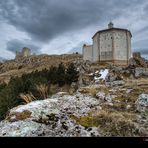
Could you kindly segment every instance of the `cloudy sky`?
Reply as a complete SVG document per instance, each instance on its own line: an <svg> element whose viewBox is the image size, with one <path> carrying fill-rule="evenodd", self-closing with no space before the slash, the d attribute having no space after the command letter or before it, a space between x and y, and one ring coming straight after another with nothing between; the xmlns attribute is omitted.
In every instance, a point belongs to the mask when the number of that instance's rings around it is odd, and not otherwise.
<svg viewBox="0 0 148 148"><path fill-rule="evenodd" d="M148 55L148 0L111 0L107 1L103 0L23 0L0 0L0 57L8 59L14 58L16 50L19 50L24 47L28 47L32 49L32 51L36 53L59 54L67 53L73 51L81 50L83 43L91 44L92 42L91 38L96 31L107 28L108 23L112 20L116 28L117 27L126 28L131 31L133 35L132 42L132 48L136 51L140 50L143 54Z"/></svg>

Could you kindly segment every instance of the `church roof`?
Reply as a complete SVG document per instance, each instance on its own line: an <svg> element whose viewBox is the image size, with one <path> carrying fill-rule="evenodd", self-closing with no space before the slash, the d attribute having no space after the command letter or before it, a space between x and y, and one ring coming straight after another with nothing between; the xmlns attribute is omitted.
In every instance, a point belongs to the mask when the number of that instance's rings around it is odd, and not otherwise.
<svg viewBox="0 0 148 148"><path fill-rule="evenodd" d="M132 35L130 31L126 29L116 28L108 28L110 29L101 30L95 33L95 34L92 38L92 39L99 33L110 31L115 31L116 30L121 31L125 31L130 33L130 34L132 38Z"/></svg>

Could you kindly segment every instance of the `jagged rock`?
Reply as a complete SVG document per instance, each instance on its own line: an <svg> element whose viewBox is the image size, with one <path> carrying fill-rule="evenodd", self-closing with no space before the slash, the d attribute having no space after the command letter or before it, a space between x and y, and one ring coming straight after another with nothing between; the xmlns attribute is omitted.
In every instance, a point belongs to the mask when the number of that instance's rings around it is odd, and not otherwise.
<svg viewBox="0 0 148 148"><path fill-rule="evenodd" d="M136 68L135 69L135 77L146 76L148 76L148 68L138 67Z"/></svg>
<svg viewBox="0 0 148 148"><path fill-rule="evenodd" d="M90 68L91 62L90 61L78 60L73 63L76 65L78 71L82 74L87 73L85 72L90 72Z"/></svg>
<svg viewBox="0 0 148 148"><path fill-rule="evenodd" d="M147 110L148 112L148 94L141 94L136 102L137 109L138 111L143 112Z"/></svg>
<svg viewBox="0 0 148 148"><path fill-rule="evenodd" d="M138 66L142 67L147 68L148 66L147 60L141 57L141 53L137 52L138 53L133 53L133 58L131 59L130 60L129 64L132 65L137 66L135 67L140 67Z"/></svg>

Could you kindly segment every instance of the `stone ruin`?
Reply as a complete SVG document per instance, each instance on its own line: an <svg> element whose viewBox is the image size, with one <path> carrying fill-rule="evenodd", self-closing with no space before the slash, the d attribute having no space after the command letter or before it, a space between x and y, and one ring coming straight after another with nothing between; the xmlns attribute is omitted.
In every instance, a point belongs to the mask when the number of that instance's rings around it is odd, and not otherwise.
<svg viewBox="0 0 148 148"><path fill-rule="evenodd" d="M134 52L133 54L133 58L141 58L141 53L139 52Z"/></svg>
<svg viewBox="0 0 148 148"><path fill-rule="evenodd" d="M24 47L21 52L17 51L16 54L16 55L15 59L27 57L31 56L31 49L30 49L26 47Z"/></svg>

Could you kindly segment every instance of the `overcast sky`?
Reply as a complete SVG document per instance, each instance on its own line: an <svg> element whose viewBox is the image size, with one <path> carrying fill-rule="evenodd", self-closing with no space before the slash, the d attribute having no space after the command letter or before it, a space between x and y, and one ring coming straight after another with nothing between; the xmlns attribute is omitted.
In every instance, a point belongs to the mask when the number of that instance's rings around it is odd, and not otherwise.
<svg viewBox="0 0 148 148"><path fill-rule="evenodd" d="M132 41L132 49L140 51L148 55L148 0L93 0L0 0L0 57L7 58L7 59L14 58L16 50L19 50L24 47L28 47L32 49L33 52L40 54L40 53L55 54L62 54L71 51L81 50L83 43L89 44L93 43L91 38L96 31L107 28L108 23L111 21L113 22L115 27L119 27L128 29L132 32L133 36Z"/></svg>

